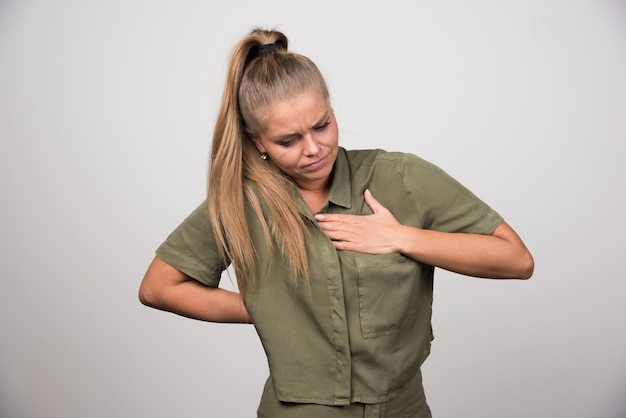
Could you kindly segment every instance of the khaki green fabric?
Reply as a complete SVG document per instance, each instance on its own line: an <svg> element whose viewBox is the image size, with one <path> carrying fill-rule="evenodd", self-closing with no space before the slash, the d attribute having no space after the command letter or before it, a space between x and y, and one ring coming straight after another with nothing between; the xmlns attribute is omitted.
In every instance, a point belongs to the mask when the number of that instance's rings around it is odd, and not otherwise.
<svg viewBox="0 0 626 418"><path fill-rule="evenodd" d="M415 376L430 350L433 268L399 254L373 255L335 250L300 198L299 203L311 234L307 247L310 264L311 286L302 283L295 288L288 266L277 250L270 256L263 239L258 220L248 212L247 218L258 255L257 274L262 278L258 293L247 296L245 302L267 355L273 384L277 398L286 402L346 405L353 403L380 403L393 398ZM340 147L337 159L328 203L320 212L367 215L373 213L362 197L366 188L405 225L442 231L490 234L503 221L500 216L466 189L438 168L414 155L373 150L346 151ZM206 206L204 202L179 226L157 250L157 257L207 286L217 286L227 262L219 259L206 218Z"/></svg>
<svg viewBox="0 0 626 418"><path fill-rule="evenodd" d="M431 412L426 400L422 384L421 371L393 398L385 402L373 404L354 403L343 406L331 406L325 405L282 402L277 399L271 377L267 380L257 414L257 418L432 418Z"/></svg>

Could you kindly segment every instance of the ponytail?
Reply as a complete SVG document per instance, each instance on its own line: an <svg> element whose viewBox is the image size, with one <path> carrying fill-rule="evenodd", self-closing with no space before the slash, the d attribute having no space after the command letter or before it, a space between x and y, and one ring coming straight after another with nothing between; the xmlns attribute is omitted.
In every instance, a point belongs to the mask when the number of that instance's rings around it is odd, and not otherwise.
<svg viewBox="0 0 626 418"><path fill-rule="evenodd" d="M279 251L290 265L294 285L304 278L308 282L308 261L305 244L308 232L303 218L297 206L297 187L272 162L263 160L246 131L259 132L262 128L257 116L259 110L279 100L293 97L308 89L317 89L328 98L327 87L321 74L313 62L306 57L288 52L288 41L284 34L271 30L255 29L236 46L231 54L221 106L214 130L210 157L207 201L209 216L220 254L224 260L232 262L241 293L254 291L262 277L258 277L259 260L252 242L246 219L246 203L260 222L266 245L270 252ZM269 223L263 214L263 204L269 213ZM266 264L264 271L269 271Z"/></svg>

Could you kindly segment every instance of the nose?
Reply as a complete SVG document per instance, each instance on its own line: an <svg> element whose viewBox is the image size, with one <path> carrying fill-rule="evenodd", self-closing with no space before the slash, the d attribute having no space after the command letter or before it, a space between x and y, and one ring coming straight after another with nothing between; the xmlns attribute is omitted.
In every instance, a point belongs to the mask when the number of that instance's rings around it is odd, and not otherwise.
<svg viewBox="0 0 626 418"><path fill-rule="evenodd" d="M314 137L313 135L309 134L303 138L304 140L304 144L303 153L307 156L314 156L320 151L321 147L319 143Z"/></svg>

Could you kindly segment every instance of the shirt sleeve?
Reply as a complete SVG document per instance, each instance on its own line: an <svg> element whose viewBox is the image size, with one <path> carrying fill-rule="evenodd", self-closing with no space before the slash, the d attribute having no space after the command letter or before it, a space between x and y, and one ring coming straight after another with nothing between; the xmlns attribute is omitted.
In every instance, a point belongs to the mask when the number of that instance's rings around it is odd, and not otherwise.
<svg viewBox="0 0 626 418"><path fill-rule="evenodd" d="M453 232L491 234L503 220L500 215L466 188L437 166L411 154L404 154L402 169L402 176L405 186L414 200L423 221L424 228L446 232Z"/></svg>
<svg viewBox="0 0 626 418"><path fill-rule="evenodd" d="M230 264L221 259L215 241L213 232L208 219L206 200L196 208L167 238L156 250L156 254L161 260L194 279L208 286L218 287L223 270Z"/></svg>

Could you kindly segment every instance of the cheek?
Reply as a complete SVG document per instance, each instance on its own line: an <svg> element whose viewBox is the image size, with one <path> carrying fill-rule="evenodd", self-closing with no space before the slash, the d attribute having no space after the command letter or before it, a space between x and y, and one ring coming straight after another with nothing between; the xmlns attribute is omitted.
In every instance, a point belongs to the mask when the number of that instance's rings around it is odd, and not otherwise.
<svg viewBox="0 0 626 418"><path fill-rule="evenodd" d="M333 145L338 143L338 130L336 126L334 126L332 130L329 131L325 138L325 142L330 145Z"/></svg>
<svg viewBox="0 0 626 418"><path fill-rule="evenodd" d="M280 150L275 153L273 157L275 164L284 171L289 170L289 168L297 165L299 158L299 154L293 150L289 149L285 150Z"/></svg>

